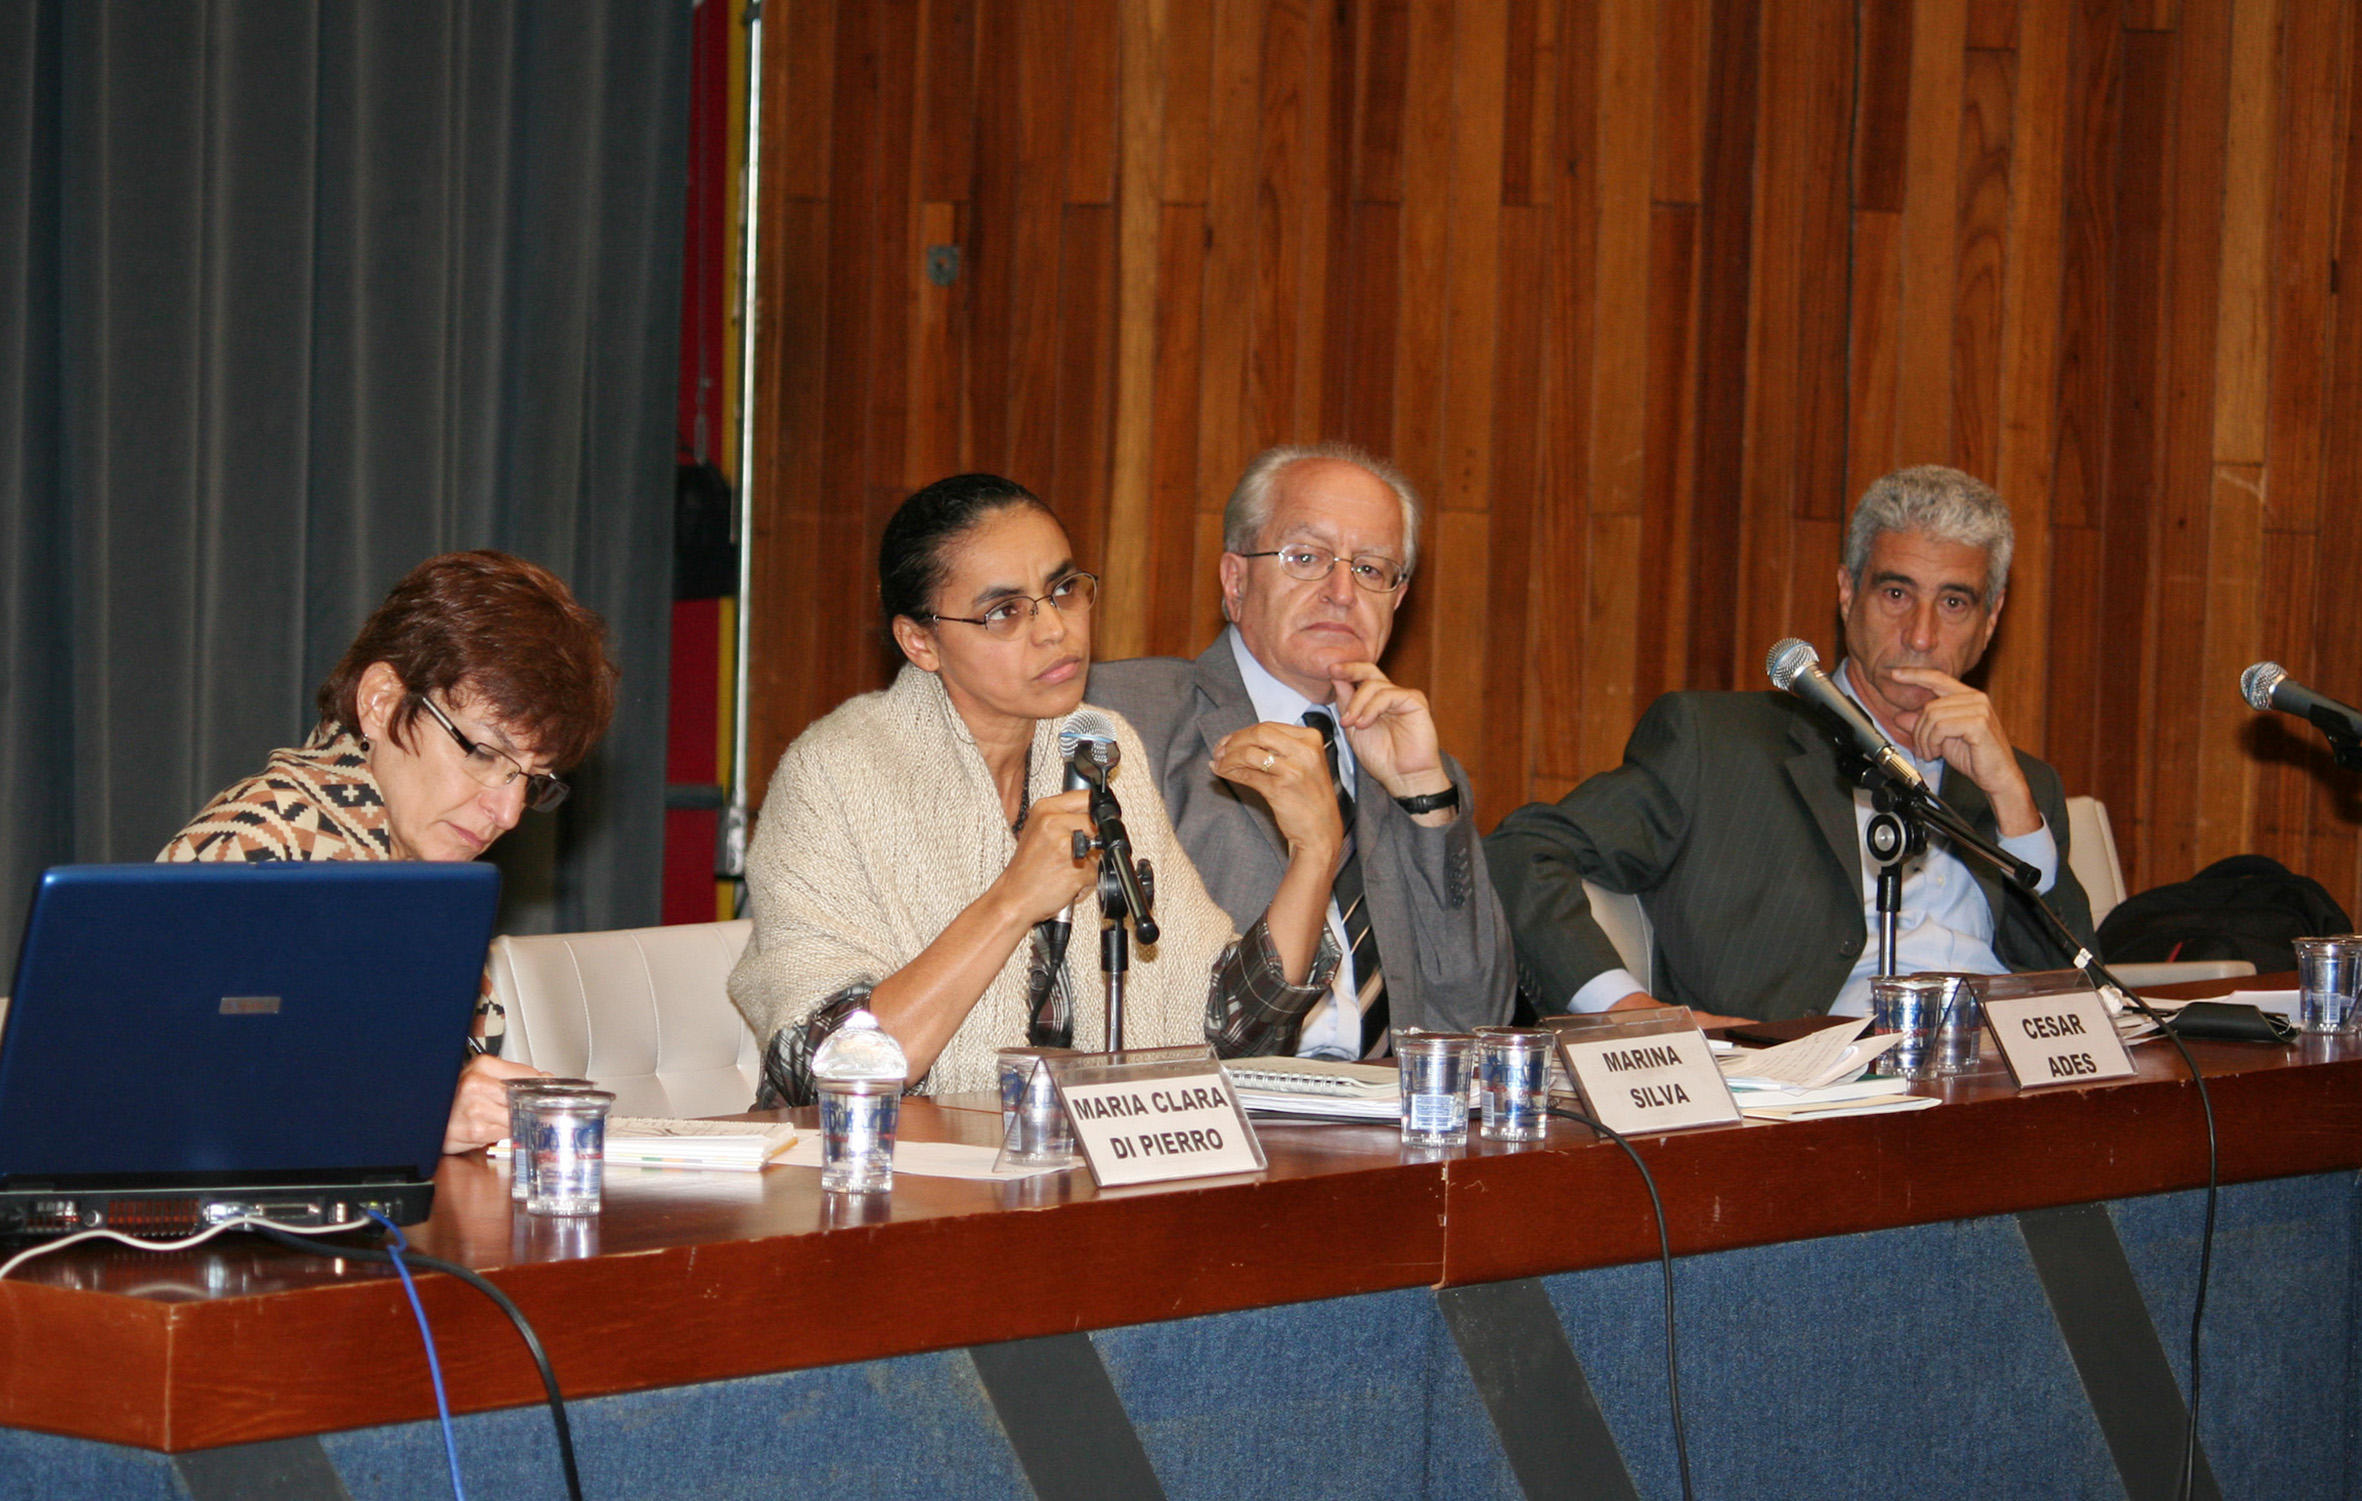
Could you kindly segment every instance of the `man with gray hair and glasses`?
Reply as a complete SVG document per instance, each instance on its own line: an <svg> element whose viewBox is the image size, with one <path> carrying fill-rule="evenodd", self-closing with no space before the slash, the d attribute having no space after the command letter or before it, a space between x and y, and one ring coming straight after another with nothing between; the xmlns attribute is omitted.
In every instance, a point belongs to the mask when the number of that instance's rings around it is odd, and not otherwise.
<svg viewBox="0 0 2362 1501"><path fill-rule="evenodd" d="M1492 872L1511 916L1523 977L1545 1010L1589 1011L1682 1003L1715 1020L1865 1012L1876 963L1875 866L1863 853L1871 800L1844 775L1828 727L1801 699L1771 691L1667 693L1650 707L1630 737L1622 765L1589 778L1556 804L1531 804L1506 818L1487 843ZM1846 653L1832 677L1982 835L2041 871L2040 896L2087 945L2092 935L2088 900L2068 866L2066 807L2058 774L2044 762L2014 749L1988 697L1962 681L1991 643L2004 600L2014 533L2006 505L1989 486L1956 469L1922 465L1875 480L1855 508L1836 582ZM1937 839L1906 868L1897 940L1899 971L1997 972L2058 967L2068 962L2045 923L1987 869ZM1631 974L1591 914L1583 880L1638 897L1655 930L1653 988Z"/></svg>
<svg viewBox="0 0 2362 1501"><path fill-rule="evenodd" d="M1144 739L1178 836L1218 905L1250 922L1268 906L1286 863L1286 845L1267 807L1251 790L1213 775L1210 766L1233 736L1277 737L1326 762L1349 836L1333 890L1330 925L1343 956L1331 994L1307 1016L1293 1051L1341 1060L1385 1056L1393 1028L1461 1029L1508 1020L1514 993L1514 958L1507 923L1487 872L1464 771L1442 748L1426 696L1389 680L1378 665L1417 560L1418 497L1393 466L1344 444L1275 447L1251 460L1226 506L1220 576L1227 628L1195 661L1161 657L1096 665L1087 699L1123 714Z"/></svg>

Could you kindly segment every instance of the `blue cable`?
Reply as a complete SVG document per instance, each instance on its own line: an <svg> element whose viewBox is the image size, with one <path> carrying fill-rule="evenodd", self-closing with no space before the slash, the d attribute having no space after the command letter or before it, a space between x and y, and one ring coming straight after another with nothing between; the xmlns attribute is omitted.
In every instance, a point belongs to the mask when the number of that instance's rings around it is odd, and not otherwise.
<svg viewBox="0 0 2362 1501"><path fill-rule="evenodd" d="M466 1501L456 1449L455 1436L435 1343L411 1273L402 1256L409 1246L401 1228L377 1210L371 1209L365 1213L385 1230L390 1238L386 1249L414 1312L424 1346L437 1408L455 1501Z"/></svg>

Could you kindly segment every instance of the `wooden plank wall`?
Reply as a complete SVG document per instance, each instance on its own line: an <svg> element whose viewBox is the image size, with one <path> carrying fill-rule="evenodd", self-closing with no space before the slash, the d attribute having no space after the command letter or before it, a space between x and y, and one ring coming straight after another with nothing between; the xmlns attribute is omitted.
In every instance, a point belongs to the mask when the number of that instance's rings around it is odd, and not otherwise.
<svg viewBox="0 0 2362 1501"><path fill-rule="evenodd" d="M1434 514L1389 667L1427 691L1478 783L1483 823L1613 763L1639 709L1672 687L1761 687L1765 647L1789 633L1835 648L1833 578L1849 496L1890 466L1944 460L1995 480L2017 509L2019 558L1987 680L2015 737L2107 803L2136 888L2251 848L2315 873L2359 912L2358 803L2302 726L2239 705L2238 670L2268 655L2332 694L2362 700L2361 592L2362 438L2362 295L2339 296L2338 264L2362 265L2361 0L773 0L766 46L752 744L759 769L810 719L890 670L870 593L879 525L911 487L961 468L1006 471L1045 493L1109 583L1099 655L1196 652L1215 632L1218 510L1242 461L1276 440L1345 437L1392 456L1426 492ZM936 245L962 256L948 287L922 273Z"/></svg>

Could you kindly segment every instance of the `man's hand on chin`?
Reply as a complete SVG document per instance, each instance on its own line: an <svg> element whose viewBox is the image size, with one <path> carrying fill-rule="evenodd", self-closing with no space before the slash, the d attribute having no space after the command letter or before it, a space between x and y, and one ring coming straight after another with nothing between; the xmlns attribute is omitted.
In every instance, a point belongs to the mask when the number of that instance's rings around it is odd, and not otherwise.
<svg viewBox="0 0 2362 1501"><path fill-rule="evenodd" d="M1943 672L1928 668L1900 667L1889 670L1895 680L1936 694L1918 712L1908 731L1912 750L1924 761L1939 757L1982 789L1993 806L2002 837L2016 837L2035 832L2044 821L1989 697Z"/></svg>
<svg viewBox="0 0 2362 1501"><path fill-rule="evenodd" d="M1450 786L1429 701L1422 692L1392 683L1374 662L1340 663L1330 669L1338 718L1354 753L1393 798L1442 792ZM1422 823L1448 823L1457 813L1453 809L1419 817Z"/></svg>

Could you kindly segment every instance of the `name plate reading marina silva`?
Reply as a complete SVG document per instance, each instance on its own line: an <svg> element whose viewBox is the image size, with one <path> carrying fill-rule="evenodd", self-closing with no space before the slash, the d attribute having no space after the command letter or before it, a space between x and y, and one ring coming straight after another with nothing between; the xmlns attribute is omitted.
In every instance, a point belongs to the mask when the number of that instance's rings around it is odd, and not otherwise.
<svg viewBox="0 0 2362 1501"><path fill-rule="evenodd" d="M1211 1047L1199 1045L1051 1059L1049 1065L1076 1139L1097 1184L1102 1188L1260 1171L1267 1159L1229 1081Z"/></svg>
<svg viewBox="0 0 2362 1501"><path fill-rule="evenodd" d="M1686 1008L1666 1008L1640 1013L1607 1013L1549 1017L1544 1022L1555 1035L1564 1062L1590 1116L1621 1134L1645 1134L1740 1122L1741 1114L1707 1040Z"/></svg>
<svg viewBox="0 0 2362 1501"><path fill-rule="evenodd" d="M2050 994L1986 1001L1986 1018L2010 1072L2019 1089L2132 1077L2138 1072L2100 993L2088 988Z"/></svg>

